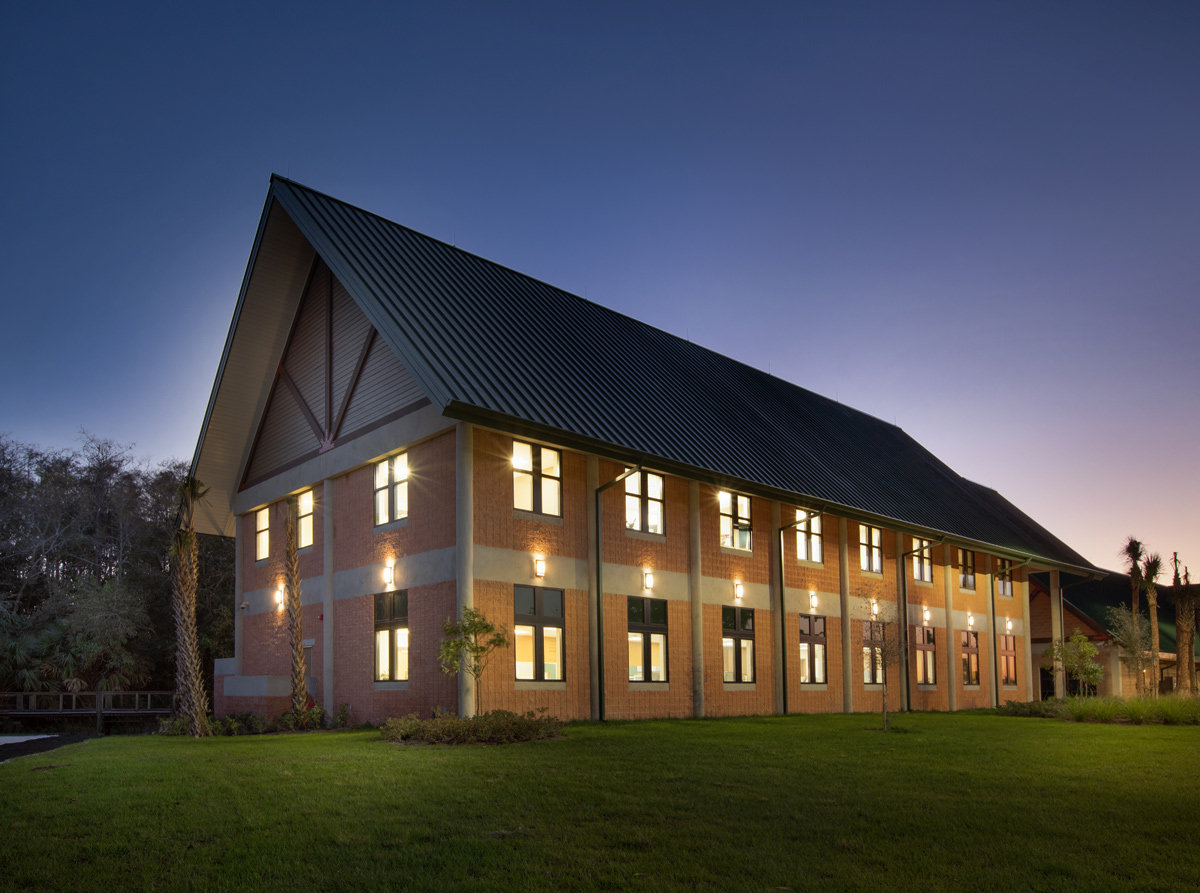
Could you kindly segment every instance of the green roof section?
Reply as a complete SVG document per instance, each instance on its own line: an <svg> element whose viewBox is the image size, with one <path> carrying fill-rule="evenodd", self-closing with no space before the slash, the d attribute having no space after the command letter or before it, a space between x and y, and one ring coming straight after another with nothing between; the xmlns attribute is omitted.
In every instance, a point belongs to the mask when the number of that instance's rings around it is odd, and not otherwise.
<svg viewBox="0 0 1200 893"><path fill-rule="evenodd" d="M1108 630L1108 608L1123 607L1128 610L1131 604L1131 591L1128 574L1109 572L1101 579L1080 578L1063 580L1063 597L1066 603L1095 623L1101 630ZM1177 627L1175 613L1177 588L1169 584L1158 584L1157 588L1158 621L1161 652L1173 653L1177 651ZM1140 597L1140 611L1143 616L1149 616L1145 594ZM1038 582L1048 591L1048 579L1038 574ZM1200 635L1195 640L1195 651L1200 655Z"/></svg>

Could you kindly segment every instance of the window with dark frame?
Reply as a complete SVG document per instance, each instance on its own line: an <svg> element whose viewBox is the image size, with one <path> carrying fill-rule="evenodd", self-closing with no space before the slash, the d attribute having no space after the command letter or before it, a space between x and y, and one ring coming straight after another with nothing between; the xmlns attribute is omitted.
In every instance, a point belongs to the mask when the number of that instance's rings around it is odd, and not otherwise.
<svg viewBox="0 0 1200 893"><path fill-rule="evenodd" d="M746 550L752 550L751 498L722 490L718 494L720 517L720 546Z"/></svg>
<svg viewBox="0 0 1200 893"><path fill-rule="evenodd" d="M297 548L303 549L313 545L313 527L314 505L313 491L309 489L299 494L297 498L297 515L298 519L297 536Z"/></svg>
<svg viewBox="0 0 1200 893"><path fill-rule="evenodd" d="M407 454L402 453L374 463L374 503L375 527L405 518L408 514L408 478L409 474Z"/></svg>
<svg viewBox="0 0 1200 893"><path fill-rule="evenodd" d="M667 600L641 597L629 597L627 605L628 629L628 670L630 682L667 682Z"/></svg>
<svg viewBox="0 0 1200 893"><path fill-rule="evenodd" d="M755 682L754 643L754 609L731 606L722 606L722 627L723 681L729 683L751 683Z"/></svg>
<svg viewBox="0 0 1200 893"><path fill-rule="evenodd" d="M1017 685L1016 652L1015 635L1001 634L998 651L1001 665L1002 684L1009 685Z"/></svg>
<svg viewBox="0 0 1200 893"><path fill-rule="evenodd" d="M514 440L512 457L514 490L514 509L554 516L562 516L561 487L562 483L561 454L559 450Z"/></svg>
<svg viewBox="0 0 1200 893"><path fill-rule="evenodd" d="M978 633L973 631L961 631L962 669L963 685L980 685L980 674L978 644Z"/></svg>
<svg viewBox="0 0 1200 893"><path fill-rule="evenodd" d="M972 590L976 589L976 553L970 550L958 549L958 555L960 570L960 588Z"/></svg>
<svg viewBox="0 0 1200 893"><path fill-rule="evenodd" d="M863 678L864 684L883 684L885 670L883 662L884 623L880 621L864 621L862 625L863 633Z"/></svg>
<svg viewBox="0 0 1200 893"><path fill-rule="evenodd" d="M916 629L915 645L917 668L917 684L936 685L935 632L934 628L922 626Z"/></svg>
<svg viewBox="0 0 1200 893"><path fill-rule="evenodd" d="M827 682L826 669L826 617L818 615L799 614L800 683L804 684L820 684Z"/></svg>
<svg viewBox="0 0 1200 893"><path fill-rule="evenodd" d="M923 582L932 582L932 545L930 540L913 537L913 545L914 553L912 557L914 579Z"/></svg>
<svg viewBox="0 0 1200 893"><path fill-rule="evenodd" d="M255 552L256 561L266 560L269 556L269 508L264 508L255 512L256 547Z"/></svg>
<svg viewBox="0 0 1200 893"><path fill-rule="evenodd" d="M408 596L406 589L391 592L377 593L374 597L375 681L407 681L409 674Z"/></svg>
<svg viewBox="0 0 1200 893"><path fill-rule="evenodd" d="M861 570L873 573L882 573L883 567L882 530L877 527L859 524L860 540L860 562Z"/></svg>
<svg viewBox="0 0 1200 893"><path fill-rule="evenodd" d="M626 528L643 532L657 534L664 534L664 480L662 476L644 470L625 478Z"/></svg>
<svg viewBox="0 0 1200 893"><path fill-rule="evenodd" d="M564 681L564 652L565 606L563 590L517 585L514 589L514 622L515 678L520 681Z"/></svg>
<svg viewBox="0 0 1200 893"><path fill-rule="evenodd" d="M1004 597L1013 597L1013 577L1011 568L1013 563L1009 559L997 558L997 594Z"/></svg>
<svg viewBox="0 0 1200 893"><path fill-rule="evenodd" d="M821 521L823 517L818 513L811 513L803 509L796 509L797 531L797 559L811 561L817 563L823 563L823 542Z"/></svg>

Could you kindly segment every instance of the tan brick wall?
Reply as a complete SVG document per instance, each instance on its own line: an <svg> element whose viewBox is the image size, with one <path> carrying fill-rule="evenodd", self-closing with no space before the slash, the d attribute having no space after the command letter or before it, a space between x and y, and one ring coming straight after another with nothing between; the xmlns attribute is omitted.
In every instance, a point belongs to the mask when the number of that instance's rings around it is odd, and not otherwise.
<svg viewBox="0 0 1200 893"><path fill-rule="evenodd" d="M699 488L700 512L701 568L704 576L746 583L768 584L770 572L770 541L773 534L771 527L771 501L756 497L752 499L751 512L752 534L750 552L724 548L720 544L720 514L718 498L719 488L702 483Z"/></svg>
<svg viewBox="0 0 1200 893"><path fill-rule="evenodd" d="M756 715L774 714L775 710L775 675L774 626L777 616L773 611L755 609L755 691L726 689L723 674L722 623L722 605L704 604L703 609L703 645L705 657L704 677L705 695L705 712L707 716Z"/></svg>
<svg viewBox="0 0 1200 893"><path fill-rule="evenodd" d="M665 717L685 717L693 715L690 603L682 601L668 601L668 684L662 690L646 691L632 691L628 680L627 649L627 596L606 594L604 601L605 617L604 625L607 661L605 666L607 713L608 719L635 719Z"/></svg>
<svg viewBox="0 0 1200 893"><path fill-rule="evenodd" d="M285 527L289 501L281 499L269 505L269 557L261 562L255 560L256 533L255 528L255 513L247 514L243 526L245 541L243 552L243 569L244 591L252 591L265 588L276 589L284 584ZM298 553L298 563L301 579L323 574L323 555L322 484L318 481L314 487L313 544Z"/></svg>
<svg viewBox="0 0 1200 893"><path fill-rule="evenodd" d="M625 493L623 484L614 485L602 494L604 561L653 571L687 573L689 540L688 482L680 478L664 475L664 519L665 541L653 541L629 535L625 525ZM613 479L624 471L625 466L607 461L598 461L599 480L601 484ZM582 557L586 557L586 546Z"/></svg>
<svg viewBox="0 0 1200 893"><path fill-rule="evenodd" d="M821 691L815 686L803 686L800 681L799 642L799 628L797 612L789 612L787 619L788 665L788 709L790 713L824 713L841 712L843 704L841 621L839 617L826 617L826 691Z"/></svg>
<svg viewBox="0 0 1200 893"><path fill-rule="evenodd" d="M822 518L823 556L822 568L815 568L797 561L797 535L794 529L786 532L783 539L784 562L786 586L790 589L811 590L827 593L840 593L839 523L837 517L826 515ZM781 509L781 525L795 521L795 508L784 505ZM790 609L805 613L809 612L807 603L789 604ZM857 560L857 551L850 555L852 564ZM817 614L822 613L822 607L818 606Z"/></svg>

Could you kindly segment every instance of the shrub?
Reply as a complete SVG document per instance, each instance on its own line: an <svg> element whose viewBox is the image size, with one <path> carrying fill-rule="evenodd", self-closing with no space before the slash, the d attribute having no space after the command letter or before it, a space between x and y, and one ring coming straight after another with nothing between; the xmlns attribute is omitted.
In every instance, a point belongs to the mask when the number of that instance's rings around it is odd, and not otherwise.
<svg viewBox="0 0 1200 893"><path fill-rule="evenodd" d="M312 705L306 707L297 714L289 710L280 716L279 723L280 728L291 731L307 731L319 729L325 727L326 713L321 705Z"/></svg>
<svg viewBox="0 0 1200 893"><path fill-rule="evenodd" d="M1152 721L1157 717L1154 699L1143 697L1137 697L1126 700L1122 706L1121 715L1131 723L1136 725L1140 725L1148 721Z"/></svg>
<svg viewBox="0 0 1200 893"><path fill-rule="evenodd" d="M1067 700L1064 717L1079 722L1095 722L1110 723L1115 721L1120 714L1122 703L1119 699L1103 697L1074 697Z"/></svg>
<svg viewBox="0 0 1200 893"><path fill-rule="evenodd" d="M343 702L338 704L338 709L333 718L332 722L334 727L341 729L345 729L349 726L350 716L350 705Z"/></svg>
<svg viewBox="0 0 1200 893"><path fill-rule="evenodd" d="M1039 701L1022 702L1009 700L997 711L1002 715L1025 717L1060 718L1065 714L1067 699L1055 698Z"/></svg>
<svg viewBox="0 0 1200 893"><path fill-rule="evenodd" d="M1191 697L1165 696L1157 700L1158 713L1163 723L1172 725L1183 724L1195 724L1200 723L1200 700Z"/></svg>
<svg viewBox="0 0 1200 893"><path fill-rule="evenodd" d="M496 710L470 718L461 718L451 712L435 710L431 718L423 721L417 713L387 720L380 729L381 735L388 741L435 744L504 744L547 739L560 735L562 724L557 718L547 715L545 707L536 712L530 711L522 715L503 710Z"/></svg>
<svg viewBox="0 0 1200 893"><path fill-rule="evenodd" d="M171 736L181 736L187 733L187 722L181 717L164 717L159 720L159 726L157 730L157 734Z"/></svg>

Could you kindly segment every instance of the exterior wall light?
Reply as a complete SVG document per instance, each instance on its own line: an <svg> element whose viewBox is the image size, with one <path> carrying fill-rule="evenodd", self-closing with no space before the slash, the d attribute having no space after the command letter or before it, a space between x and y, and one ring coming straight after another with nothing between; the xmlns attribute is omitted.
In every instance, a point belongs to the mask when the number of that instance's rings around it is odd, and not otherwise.
<svg viewBox="0 0 1200 893"><path fill-rule="evenodd" d="M877 600L872 600L871 605L871 612L872 616L879 616L879 605Z"/></svg>
<svg viewBox="0 0 1200 893"><path fill-rule="evenodd" d="M974 624L974 618L973 614L968 613L968 626L973 628Z"/></svg>
<svg viewBox="0 0 1200 893"><path fill-rule="evenodd" d="M930 610L926 607L923 611L923 619L926 625L930 622L931 614Z"/></svg>
<svg viewBox="0 0 1200 893"><path fill-rule="evenodd" d="M742 582L735 582L734 587L734 593L735 599L740 600L744 597L744 588Z"/></svg>
<svg viewBox="0 0 1200 893"><path fill-rule="evenodd" d="M389 565L383 568L382 573L382 578L385 585L389 586L393 585L394 575L393 567Z"/></svg>
<svg viewBox="0 0 1200 893"><path fill-rule="evenodd" d="M818 606L818 597L815 591L810 591L809 598L809 604L811 609L816 610Z"/></svg>
<svg viewBox="0 0 1200 893"><path fill-rule="evenodd" d="M652 571L644 571L644 588L647 590L652 590L654 586L654 575Z"/></svg>
<svg viewBox="0 0 1200 893"><path fill-rule="evenodd" d="M278 607L278 610L282 610L283 606L284 594L284 589L281 587L276 590L275 597L275 601Z"/></svg>
<svg viewBox="0 0 1200 893"><path fill-rule="evenodd" d="M1006 621L1006 632L1011 633L1013 628L1013 624L1011 618Z"/></svg>
<svg viewBox="0 0 1200 893"><path fill-rule="evenodd" d="M535 560L535 576L539 578L544 578L546 573L546 564L545 560L540 558Z"/></svg>

